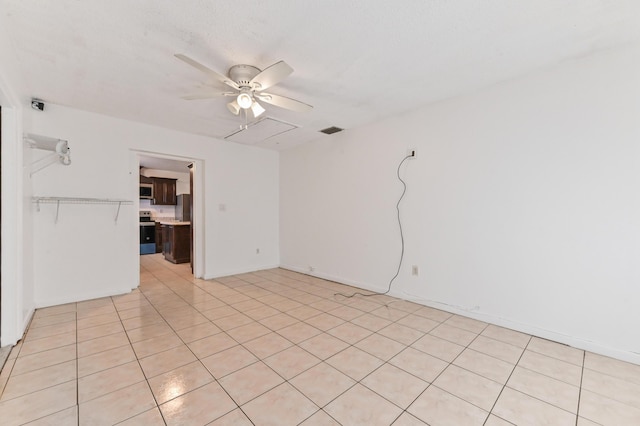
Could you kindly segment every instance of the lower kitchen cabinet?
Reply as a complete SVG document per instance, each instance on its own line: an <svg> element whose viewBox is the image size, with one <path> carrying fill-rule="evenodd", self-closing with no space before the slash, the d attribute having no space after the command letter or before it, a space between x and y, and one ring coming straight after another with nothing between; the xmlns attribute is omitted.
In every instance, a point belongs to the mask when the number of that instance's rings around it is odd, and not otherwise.
<svg viewBox="0 0 640 426"><path fill-rule="evenodd" d="M155 222L155 235L156 253L162 253L163 251L162 226L159 222Z"/></svg>
<svg viewBox="0 0 640 426"><path fill-rule="evenodd" d="M173 263L185 263L190 262L190 248L191 244L190 239L190 224L182 225L162 224L162 234L163 254L165 259Z"/></svg>

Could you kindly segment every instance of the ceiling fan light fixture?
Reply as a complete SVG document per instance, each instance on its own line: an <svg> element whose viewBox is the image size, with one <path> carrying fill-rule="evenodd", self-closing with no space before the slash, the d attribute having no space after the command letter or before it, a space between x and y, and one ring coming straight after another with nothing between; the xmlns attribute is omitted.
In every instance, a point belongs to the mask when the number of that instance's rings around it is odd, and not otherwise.
<svg viewBox="0 0 640 426"><path fill-rule="evenodd" d="M254 116L256 118L265 112L265 110L261 105L254 101L251 106L251 109Z"/></svg>
<svg viewBox="0 0 640 426"><path fill-rule="evenodd" d="M246 92L243 92L238 95L236 100L239 107L243 109L247 109L251 107L254 101L253 100L250 94Z"/></svg>
<svg viewBox="0 0 640 426"><path fill-rule="evenodd" d="M237 101L235 99L234 101L227 104L227 107L232 114L237 115L239 114L240 110L240 106L239 106Z"/></svg>

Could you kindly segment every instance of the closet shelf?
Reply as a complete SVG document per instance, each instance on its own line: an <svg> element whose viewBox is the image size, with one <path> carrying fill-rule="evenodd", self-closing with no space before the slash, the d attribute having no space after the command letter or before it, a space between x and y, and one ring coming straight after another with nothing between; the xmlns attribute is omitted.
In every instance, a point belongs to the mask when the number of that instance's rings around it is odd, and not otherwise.
<svg viewBox="0 0 640 426"><path fill-rule="evenodd" d="M37 205L37 211L40 211L40 204L57 204L56 211L55 223L58 223L60 204L98 204L117 205L117 209L115 217L115 222L117 223L121 206L124 205L130 205L134 203L130 200L122 199L96 198L68 197L48 197L34 196L31 201Z"/></svg>

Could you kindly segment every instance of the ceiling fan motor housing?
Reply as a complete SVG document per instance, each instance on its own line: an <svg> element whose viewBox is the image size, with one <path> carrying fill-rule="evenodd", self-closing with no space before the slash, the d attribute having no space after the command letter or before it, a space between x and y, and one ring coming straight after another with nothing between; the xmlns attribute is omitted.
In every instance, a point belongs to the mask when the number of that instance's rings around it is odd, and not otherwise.
<svg viewBox="0 0 640 426"><path fill-rule="evenodd" d="M250 82L255 76L261 72L261 70L253 66L240 64L242 65L235 65L230 68L228 74L231 79L237 84L241 87L250 87Z"/></svg>

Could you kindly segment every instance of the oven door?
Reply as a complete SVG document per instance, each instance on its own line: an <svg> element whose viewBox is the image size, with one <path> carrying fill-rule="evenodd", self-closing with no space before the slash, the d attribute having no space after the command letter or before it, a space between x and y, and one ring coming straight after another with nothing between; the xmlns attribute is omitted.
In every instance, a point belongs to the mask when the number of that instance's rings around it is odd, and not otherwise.
<svg viewBox="0 0 640 426"><path fill-rule="evenodd" d="M141 222L139 227L140 229L140 254L153 254L156 252L155 237L155 222Z"/></svg>

